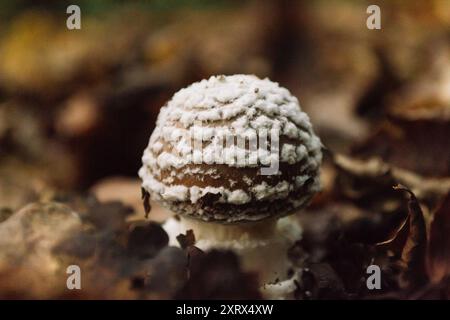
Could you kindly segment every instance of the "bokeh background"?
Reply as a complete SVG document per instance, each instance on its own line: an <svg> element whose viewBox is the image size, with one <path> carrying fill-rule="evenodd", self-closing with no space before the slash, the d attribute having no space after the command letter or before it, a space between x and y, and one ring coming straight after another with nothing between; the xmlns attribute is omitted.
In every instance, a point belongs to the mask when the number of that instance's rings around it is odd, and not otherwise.
<svg viewBox="0 0 450 320"><path fill-rule="evenodd" d="M359 162L377 158L377 164L360 168L355 164L341 161L344 167L364 170L383 165L389 166L395 177L414 191L430 212L449 191L450 163L450 0L408 1L227 1L223 0L75 1L81 8L81 30L68 30L66 8L74 1L29 1L0 2L0 196L1 222L30 202L92 194L102 201L119 200L132 207L139 216L143 215L137 173L160 107L180 88L212 75L246 73L269 78L286 87L299 98L301 106L310 116L314 127L330 154L345 154ZM323 169L325 191L315 203L335 206L336 170L329 158ZM366 26L368 4L378 4L381 8L382 30L369 30ZM374 204L352 193L346 197L365 210ZM155 212L154 219L162 220L164 214Z"/></svg>
<svg viewBox="0 0 450 320"><path fill-rule="evenodd" d="M299 97L302 108L308 112L325 145L333 149L345 149L374 131L370 122L377 122L390 111L391 104L388 100L400 94L410 86L423 85L423 91L412 90L407 94L430 95L430 99L449 99L449 1L387 1L382 4L382 30L367 30L366 23L368 2L360 1L170 1L81 1L82 30L66 29L66 9L70 1L31 1L1 2L0 70L1 118L0 129L2 177L10 176L29 187L34 178L54 186L70 189L82 189L91 186L100 179L113 175L135 176L140 164L140 157L152 130L158 110L173 93L192 82L218 74L250 73L279 82ZM447 153L447 168L423 167L424 174L449 173ZM413 96L399 97L401 108L414 103ZM16 172L27 172L25 180Z"/></svg>

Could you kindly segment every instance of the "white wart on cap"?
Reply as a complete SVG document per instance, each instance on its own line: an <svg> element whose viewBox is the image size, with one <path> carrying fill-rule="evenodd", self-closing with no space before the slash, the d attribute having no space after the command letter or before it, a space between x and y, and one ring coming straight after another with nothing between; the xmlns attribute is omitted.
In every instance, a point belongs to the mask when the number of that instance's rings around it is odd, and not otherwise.
<svg viewBox="0 0 450 320"><path fill-rule="evenodd" d="M143 181L142 186L152 197L177 214L208 221L231 223L256 221L271 217L287 215L306 205L313 195L320 189L319 170L322 158L321 143L313 131L308 115L301 110L297 99L286 89L267 79L260 79L252 75L234 75L230 76L214 76L191 85L177 92L161 110L155 128L142 158L143 166L138 173ZM261 168L270 166L268 157L272 157L271 150L259 148L254 155L247 145L243 149L236 145L227 148L223 143L231 135L235 139L259 134L263 130L279 130L279 147L273 160L279 161L279 173L274 175L261 175ZM257 156L258 162L244 163L233 161L238 153L244 151L248 157ZM221 158L223 162L211 161L212 157ZM201 142L199 150L193 139ZM221 147L222 153L216 153Z"/></svg>

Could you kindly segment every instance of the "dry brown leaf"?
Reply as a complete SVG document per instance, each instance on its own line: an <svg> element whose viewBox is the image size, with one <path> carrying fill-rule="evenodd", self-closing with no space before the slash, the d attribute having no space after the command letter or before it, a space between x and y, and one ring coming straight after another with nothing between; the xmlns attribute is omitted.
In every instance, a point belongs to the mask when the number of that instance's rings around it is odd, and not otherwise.
<svg viewBox="0 0 450 320"><path fill-rule="evenodd" d="M450 240L449 236L450 232L450 193L448 193L435 213L434 218L431 224L429 246L428 244L427 267L428 273L432 281L436 283L440 281L446 276L450 275Z"/></svg>
<svg viewBox="0 0 450 320"><path fill-rule="evenodd" d="M425 265L425 261L427 244L427 237L424 217L418 201L413 192L402 186L397 186L393 189L409 193L410 198L408 202L409 218L409 231L407 239L401 255L402 261L406 264L406 268L403 274L402 280L405 282L406 288L415 289L424 285L428 282L428 278Z"/></svg>
<svg viewBox="0 0 450 320"><path fill-rule="evenodd" d="M365 186L362 188L356 188L356 190L350 190L348 196L353 199L362 196L365 190L369 188L368 193L373 192L373 187L366 182L374 181L387 187L393 186L398 183L408 187L415 194L417 198L429 204L433 204L447 194L450 190L450 178L433 178L422 176L412 171L406 170L387 163L377 157L373 157L365 160L355 158L341 154L334 154L334 162L340 171L352 176L364 178Z"/></svg>
<svg viewBox="0 0 450 320"><path fill-rule="evenodd" d="M191 246L195 245L196 239L194 233L192 229L186 231L186 234L179 234L176 238L180 245L182 249L185 249Z"/></svg>
<svg viewBox="0 0 450 320"><path fill-rule="evenodd" d="M150 201L150 194L143 188L141 188L142 196L143 203L145 212L145 217L148 218L148 215L151 210Z"/></svg>

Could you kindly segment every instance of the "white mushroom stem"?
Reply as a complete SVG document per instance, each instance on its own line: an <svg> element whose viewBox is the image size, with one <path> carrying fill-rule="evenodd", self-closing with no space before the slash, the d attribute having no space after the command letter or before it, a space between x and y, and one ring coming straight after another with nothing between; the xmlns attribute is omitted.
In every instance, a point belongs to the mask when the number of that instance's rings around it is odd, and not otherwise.
<svg viewBox="0 0 450 320"><path fill-rule="evenodd" d="M249 223L231 224L225 224L210 222L204 222L204 221L181 217L182 223L188 228L193 230L198 240L206 240L210 242L215 246L225 244L233 243L237 241L236 245L245 246L254 245L255 241L263 241L273 237L276 227L276 219L270 219L266 221Z"/></svg>
<svg viewBox="0 0 450 320"><path fill-rule="evenodd" d="M230 249L238 254L244 270L258 272L262 292L265 296L273 298L285 298L290 296L291 292L295 289L292 279L289 279L288 274L291 265L287 255L289 247L301 236L300 227L292 218L272 219L251 223L231 225L208 222L181 217L179 220L172 218L167 221L164 226L169 235L171 245L179 245L175 237L181 233L185 234L187 230L192 229L196 238L196 246L203 250L216 249Z"/></svg>

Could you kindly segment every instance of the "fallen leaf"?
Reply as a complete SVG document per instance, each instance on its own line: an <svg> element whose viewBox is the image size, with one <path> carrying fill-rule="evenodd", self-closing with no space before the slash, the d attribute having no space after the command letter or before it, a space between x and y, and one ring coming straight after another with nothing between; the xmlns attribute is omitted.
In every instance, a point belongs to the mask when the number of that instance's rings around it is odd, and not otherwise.
<svg viewBox="0 0 450 320"><path fill-rule="evenodd" d="M147 223L134 223L131 227L128 239L127 247L128 251L134 255L141 257L151 257L155 255L158 251L168 245L169 239L168 235L160 225L154 222Z"/></svg>
<svg viewBox="0 0 450 320"><path fill-rule="evenodd" d="M185 235L183 234L179 234L176 238L180 245L182 249L185 249L189 247L194 245L196 241L194 233L192 229L188 230L187 230Z"/></svg>
<svg viewBox="0 0 450 320"><path fill-rule="evenodd" d="M450 231L450 193L448 193L434 214L434 218L431 224L430 233L430 238L428 246L427 265L428 274L434 283L440 282L446 276L450 275L450 237L449 239Z"/></svg>
<svg viewBox="0 0 450 320"><path fill-rule="evenodd" d="M410 198L408 202L409 218L409 230L406 242L402 252L402 261L406 264L406 268L401 279L405 282L406 287L410 289L416 289L427 283L428 279L425 263L427 243L427 237L424 217L418 201L413 192L402 186L397 186L393 189L409 193Z"/></svg>
<svg viewBox="0 0 450 320"><path fill-rule="evenodd" d="M315 264L312 264L302 270L301 280L297 285L297 289L295 293L296 297L303 300L318 299L326 300L329 299L344 299L348 298L348 294L346 293L344 285L341 279L329 264L325 263L319 263Z"/></svg>
<svg viewBox="0 0 450 320"><path fill-rule="evenodd" d="M257 278L255 274L242 271L238 256L232 251L212 250L199 256L196 263L191 265L190 273L190 277L186 284L176 295L174 299L260 299L261 295L259 291Z"/></svg>

